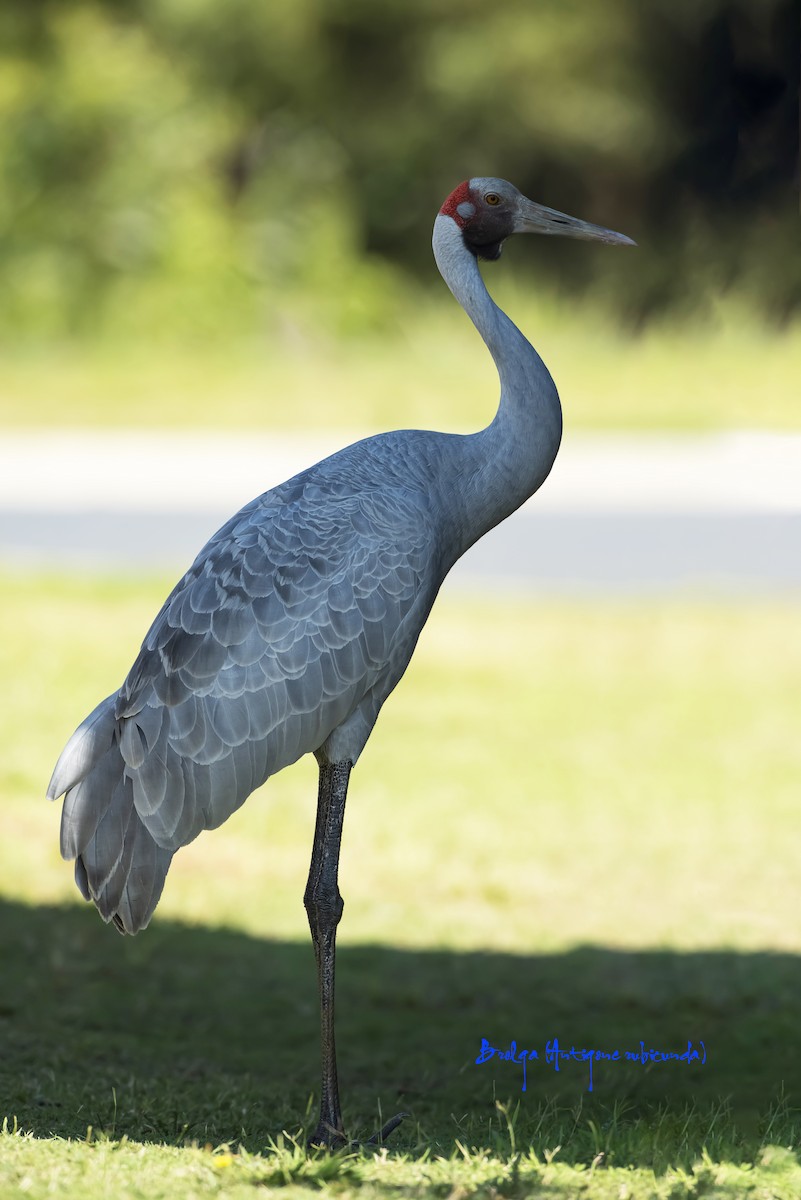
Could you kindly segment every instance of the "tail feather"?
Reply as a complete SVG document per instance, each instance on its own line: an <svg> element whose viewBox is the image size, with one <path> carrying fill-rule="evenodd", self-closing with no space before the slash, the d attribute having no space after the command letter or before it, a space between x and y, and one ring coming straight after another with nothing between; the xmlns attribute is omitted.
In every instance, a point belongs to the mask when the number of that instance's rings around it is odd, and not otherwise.
<svg viewBox="0 0 801 1200"><path fill-rule="evenodd" d="M76 847L75 855L82 858L92 898L97 899L104 891L121 864L126 847L126 841L132 846L134 834L130 824L136 819L129 780L128 788L120 770L110 788L101 791L103 810L89 837ZM90 785L94 777L90 776L88 781ZM84 792L90 792L90 788L85 788Z"/></svg>
<svg viewBox="0 0 801 1200"><path fill-rule="evenodd" d="M116 730L116 722L114 714L114 705L116 698L115 694L106 698L86 717L69 740L58 760L47 790L47 798L54 800L83 779L101 755L111 746Z"/></svg>
<svg viewBox="0 0 801 1200"><path fill-rule="evenodd" d="M107 813L79 858L90 895L104 920L112 920L122 932L134 934L148 925L162 892L172 853L157 846L141 821L133 803L133 791L130 779L121 778L115 790Z"/></svg>
<svg viewBox="0 0 801 1200"><path fill-rule="evenodd" d="M173 854L161 848L153 840L140 820L136 816L132 861L121 893L120 902L114 915L115 924L124 932L135 933L148 925L162 892L166 876Z"/></svg>
<svg viewBox="0 0 801 1200"><path fill-rule="evenodd" d="M113 806L108 800L121 779L121 760L117 745L113 743L110 747L96 762L85 777L67 790L63 803L61 823L61 855L68 860L74 859L94 836L99 824L104 822Z"/></svg>
<svg viewBox="0 0 801 1200"><path fill-rule="evenodd" d="M80 856L75 859L75 867L74 872L76 884L83 897L87 901L91 901L92 898L90 890L87 876L83 861Z"/></svg>
<svg viewBox="0 0 801 1200"><path fill-rule="evenodd" d="M47 793L52 799L66 792L62 814L61 847L64 858L75 859L75 881L86 900L93 900L105 922L112 920L121 932L133 934L146 927L160 898L173 853L157 845L143 824L135 807L133 783L120 750L120 729L114 714L115 695L102 702L74 733L58 761Z"/></svg>

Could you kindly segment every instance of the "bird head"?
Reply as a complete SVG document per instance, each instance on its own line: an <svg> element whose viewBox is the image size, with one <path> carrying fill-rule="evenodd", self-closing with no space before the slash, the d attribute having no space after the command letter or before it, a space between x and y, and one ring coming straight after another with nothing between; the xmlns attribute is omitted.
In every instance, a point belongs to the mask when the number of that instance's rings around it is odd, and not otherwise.
<svg viewBox="0 0 801 1200"><path fill-rule="evenodd" d="M505 239L513 234L530 232L624 245L637 245L628 236L575 218L533 202L507 181L490 177L476 177L461 184L452 192L439 212L452 218L461 230L466 247L478 258L492 260L499 258Z"/></svg>

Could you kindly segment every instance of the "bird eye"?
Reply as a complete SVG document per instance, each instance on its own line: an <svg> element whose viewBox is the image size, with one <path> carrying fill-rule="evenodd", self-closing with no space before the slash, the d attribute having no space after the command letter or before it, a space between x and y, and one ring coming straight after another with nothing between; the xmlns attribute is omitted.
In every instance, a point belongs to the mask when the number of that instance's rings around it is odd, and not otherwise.
<svg viewBox="0 0 801 1200"><path fill-rule="evenodd" d="M484 195L484 199L487 204L491 206L498 206L501 202L501 197L496 193L490 192Z"/></svg>

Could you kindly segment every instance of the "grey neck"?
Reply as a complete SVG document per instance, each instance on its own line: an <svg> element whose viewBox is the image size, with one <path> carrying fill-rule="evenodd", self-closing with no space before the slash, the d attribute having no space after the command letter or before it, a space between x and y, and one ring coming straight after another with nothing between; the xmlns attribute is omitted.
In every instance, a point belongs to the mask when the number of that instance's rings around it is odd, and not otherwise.
<svg viewBox="0 0 801 1200"><path fill-rule="evenodd" d="M474 324L493 357L500 377L501 395L496 417L486 429L463 440L465 465L460 475L461 510L459 538L463 543L460 553L516 509L543 484L558 453L562 429L562 415L558 394L547 368L529 342L489 296L474 255L466 247L460 229L452 218L439 213L434 224L433 247L436 263L448 287Z"/></svg>

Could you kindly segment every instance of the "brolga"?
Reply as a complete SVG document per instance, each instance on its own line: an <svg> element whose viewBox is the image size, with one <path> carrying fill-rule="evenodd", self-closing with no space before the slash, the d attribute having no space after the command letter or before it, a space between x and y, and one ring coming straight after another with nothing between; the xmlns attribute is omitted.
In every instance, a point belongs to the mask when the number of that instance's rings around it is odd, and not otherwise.
<svg viewBox="0 0 801 1200"><path fill-rule="evenodd" d="M464 552L532 495L549 475L563 430L559 398L550 374L529 342L490 298L479 271L479 259L496 260L510 234L529 232L632 245L630 238L531 202L508 181L474 177L451 192L434 220L433 251L442 277L486 343L500 375L501 393L497 413L485 430L466 436L416 430L390 432L352 444L250 502L213 535L163 604L124 683L82 722L59 757L47 795L63 796L61 854L74 861L78 888L122 933L135 934L149 925L174 854L200 833L221 825L266 779L311 751L319 766L318 804L309 875L304 897L317 964L321 1020L322 1076L319 1120L308 1142L333 1147L346 1143L338 1090L334 1032L335 939L344 904L338 886L338 864L348 782L384 702L403 676L445 576ZM375 1136L380 1141L400 1122L400 1113Z"/></svg>

